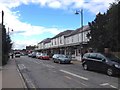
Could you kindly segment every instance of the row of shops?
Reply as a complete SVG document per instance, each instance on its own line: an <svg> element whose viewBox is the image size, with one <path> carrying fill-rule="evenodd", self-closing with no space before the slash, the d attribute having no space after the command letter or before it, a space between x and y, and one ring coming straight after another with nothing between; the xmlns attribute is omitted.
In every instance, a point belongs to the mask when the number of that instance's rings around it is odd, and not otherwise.
<svg viewBox="0 0 120 90"><path fill-rule="evenodd" d="M90 49L91 50L88 45L87 42L90 40L87 38L87 34L90 33L90 30L88 25L84 26L83 28L79 28L75 30L67 30L60 33L55 36L56 37L45 39L39 43L38 44L38 48L36 48L36 51L44 53L46 53L51 56L54 54L63 54L71 56L72 58L77 60L81 60L81 56L85 53L90 51L91 53Z"/></svg>
<svg viewBox="0 0 120 90"><path fill-rule="evenodd" d="M71 45L59 47L50 48L37 50L36 51L43 53L47 53L48 55L52 57L53 54L63 54L71 56L71 58L77 60L81 60L81 56L85 53L90 52L92 52L92 49L87 46L89 45L85 44L80 45L82 44L77 44L75 45Z"/></svg>

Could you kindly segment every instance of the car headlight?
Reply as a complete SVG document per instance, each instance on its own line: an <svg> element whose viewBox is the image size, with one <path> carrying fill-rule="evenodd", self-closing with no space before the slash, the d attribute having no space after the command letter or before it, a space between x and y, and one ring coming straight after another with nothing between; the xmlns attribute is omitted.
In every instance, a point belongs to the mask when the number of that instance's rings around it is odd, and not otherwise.
<svg viewBox="0 0 120 90"><path fill-rule="evenodd" d="M116 68L120 68L120 65L116 64L115 65Z"/></svg>

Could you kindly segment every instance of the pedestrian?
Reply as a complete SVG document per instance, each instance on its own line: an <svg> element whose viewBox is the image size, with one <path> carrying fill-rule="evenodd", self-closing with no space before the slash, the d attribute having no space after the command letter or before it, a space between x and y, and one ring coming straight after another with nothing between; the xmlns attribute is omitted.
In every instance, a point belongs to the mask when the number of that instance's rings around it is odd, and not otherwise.
<svg viewBox="0 0 120 90"><path fill-rule="evenodd" d="M14 54L12 52L11 56L12 60L14 58Z"/></svg>

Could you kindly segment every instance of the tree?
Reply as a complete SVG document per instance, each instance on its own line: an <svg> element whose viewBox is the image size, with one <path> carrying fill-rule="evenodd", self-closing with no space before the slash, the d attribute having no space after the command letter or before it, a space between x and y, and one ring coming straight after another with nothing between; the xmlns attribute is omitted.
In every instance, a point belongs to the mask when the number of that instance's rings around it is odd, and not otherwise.
<svg viewBox="0 0 120 90"><path fill-rule="evenodd" d="M107 10L108 21L106 27L106 29L109 35L109 39L108 40L110 47L112 50L113 51L118 51L119 50L120 52L120 46L119 48L120 44L120 38L117 37L120 35L120 31L119 26L120 20L119 15L120 17L120 1L117 3L115 3L111 4L111 5L108 11Z"/></svg>
<svg viewBox="0 0 120 90"><path fill-rule="evenodd" d="M9 35L6 35L6 51L8 54L11 50L12 46L11 39Z"/></svg>
<svg viewBox="0 0 120 90"><path fill-rule="evenodd" d="M10 34L6 34L6 32L5 25L2 30L2 63L4 66L7 62L9 58L8 59L9 53L11 50L12 45L10 36L8 35Z"/></svg>
<svg viewBox="0 0 120 90"><path fill-rule="evenodd" d="M106 31L105 26L107 22L106 14L105 13L103 14L99 13L98 16L97 14L95 20L90 23L89 21L90 31L91 29L89 37L91 37L90 42L89 43L90 47L97 49L99 49L97 50L101 52L105 46L106 42L105 41L105 37L103 37L107 35Z"/></svg>
<svg viewBox="0 0 120 90"><path fill-rule="evenodd" d="M120 38L117 37L120 35L120 28L119 24L120 22L120 18L118 18L120 15L120 0L117 4L117 2L112 4L111 5L109 9L108 11L107 9L107 13L102 14L100 13L97 15L96 16L95 20L90 23L90 22L88 23L90 27L91 31L89 36L88 34L88 38L91 37L90 42L89 40L89 45L93 48L97 49L99 51L103 51L106 47L111 49L113 51L117 51L119 50L120 52Z"/></svg>

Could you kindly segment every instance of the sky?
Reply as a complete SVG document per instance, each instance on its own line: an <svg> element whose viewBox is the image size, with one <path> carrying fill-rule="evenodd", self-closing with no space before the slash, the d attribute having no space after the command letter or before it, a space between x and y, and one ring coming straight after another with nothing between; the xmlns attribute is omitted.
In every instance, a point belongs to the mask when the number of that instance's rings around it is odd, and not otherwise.
<svg viewBox="0 0 120 90"><path fill-rule="evenodd" d="M12 40L13 44L13 49L24 49L29 45L35 45L44 39L53 37L59 33L66 30L74 30L80 27L81 27L80 20L81 20L81 16L80 14L76 15L75 12L76 10L80 12L82 8L83 10L83 15L84 25L88 25L88 22L94 21L94 20L96 16L99 12L103 13L107 11L107 9L109 9L111 3L112 3L116 0L0 0L0 17L2 17L2 9L4 12L4 24L8 33L8 27L9 29L9 34ZM2 22L2 18L0 18L0 23Z"/></svg>

